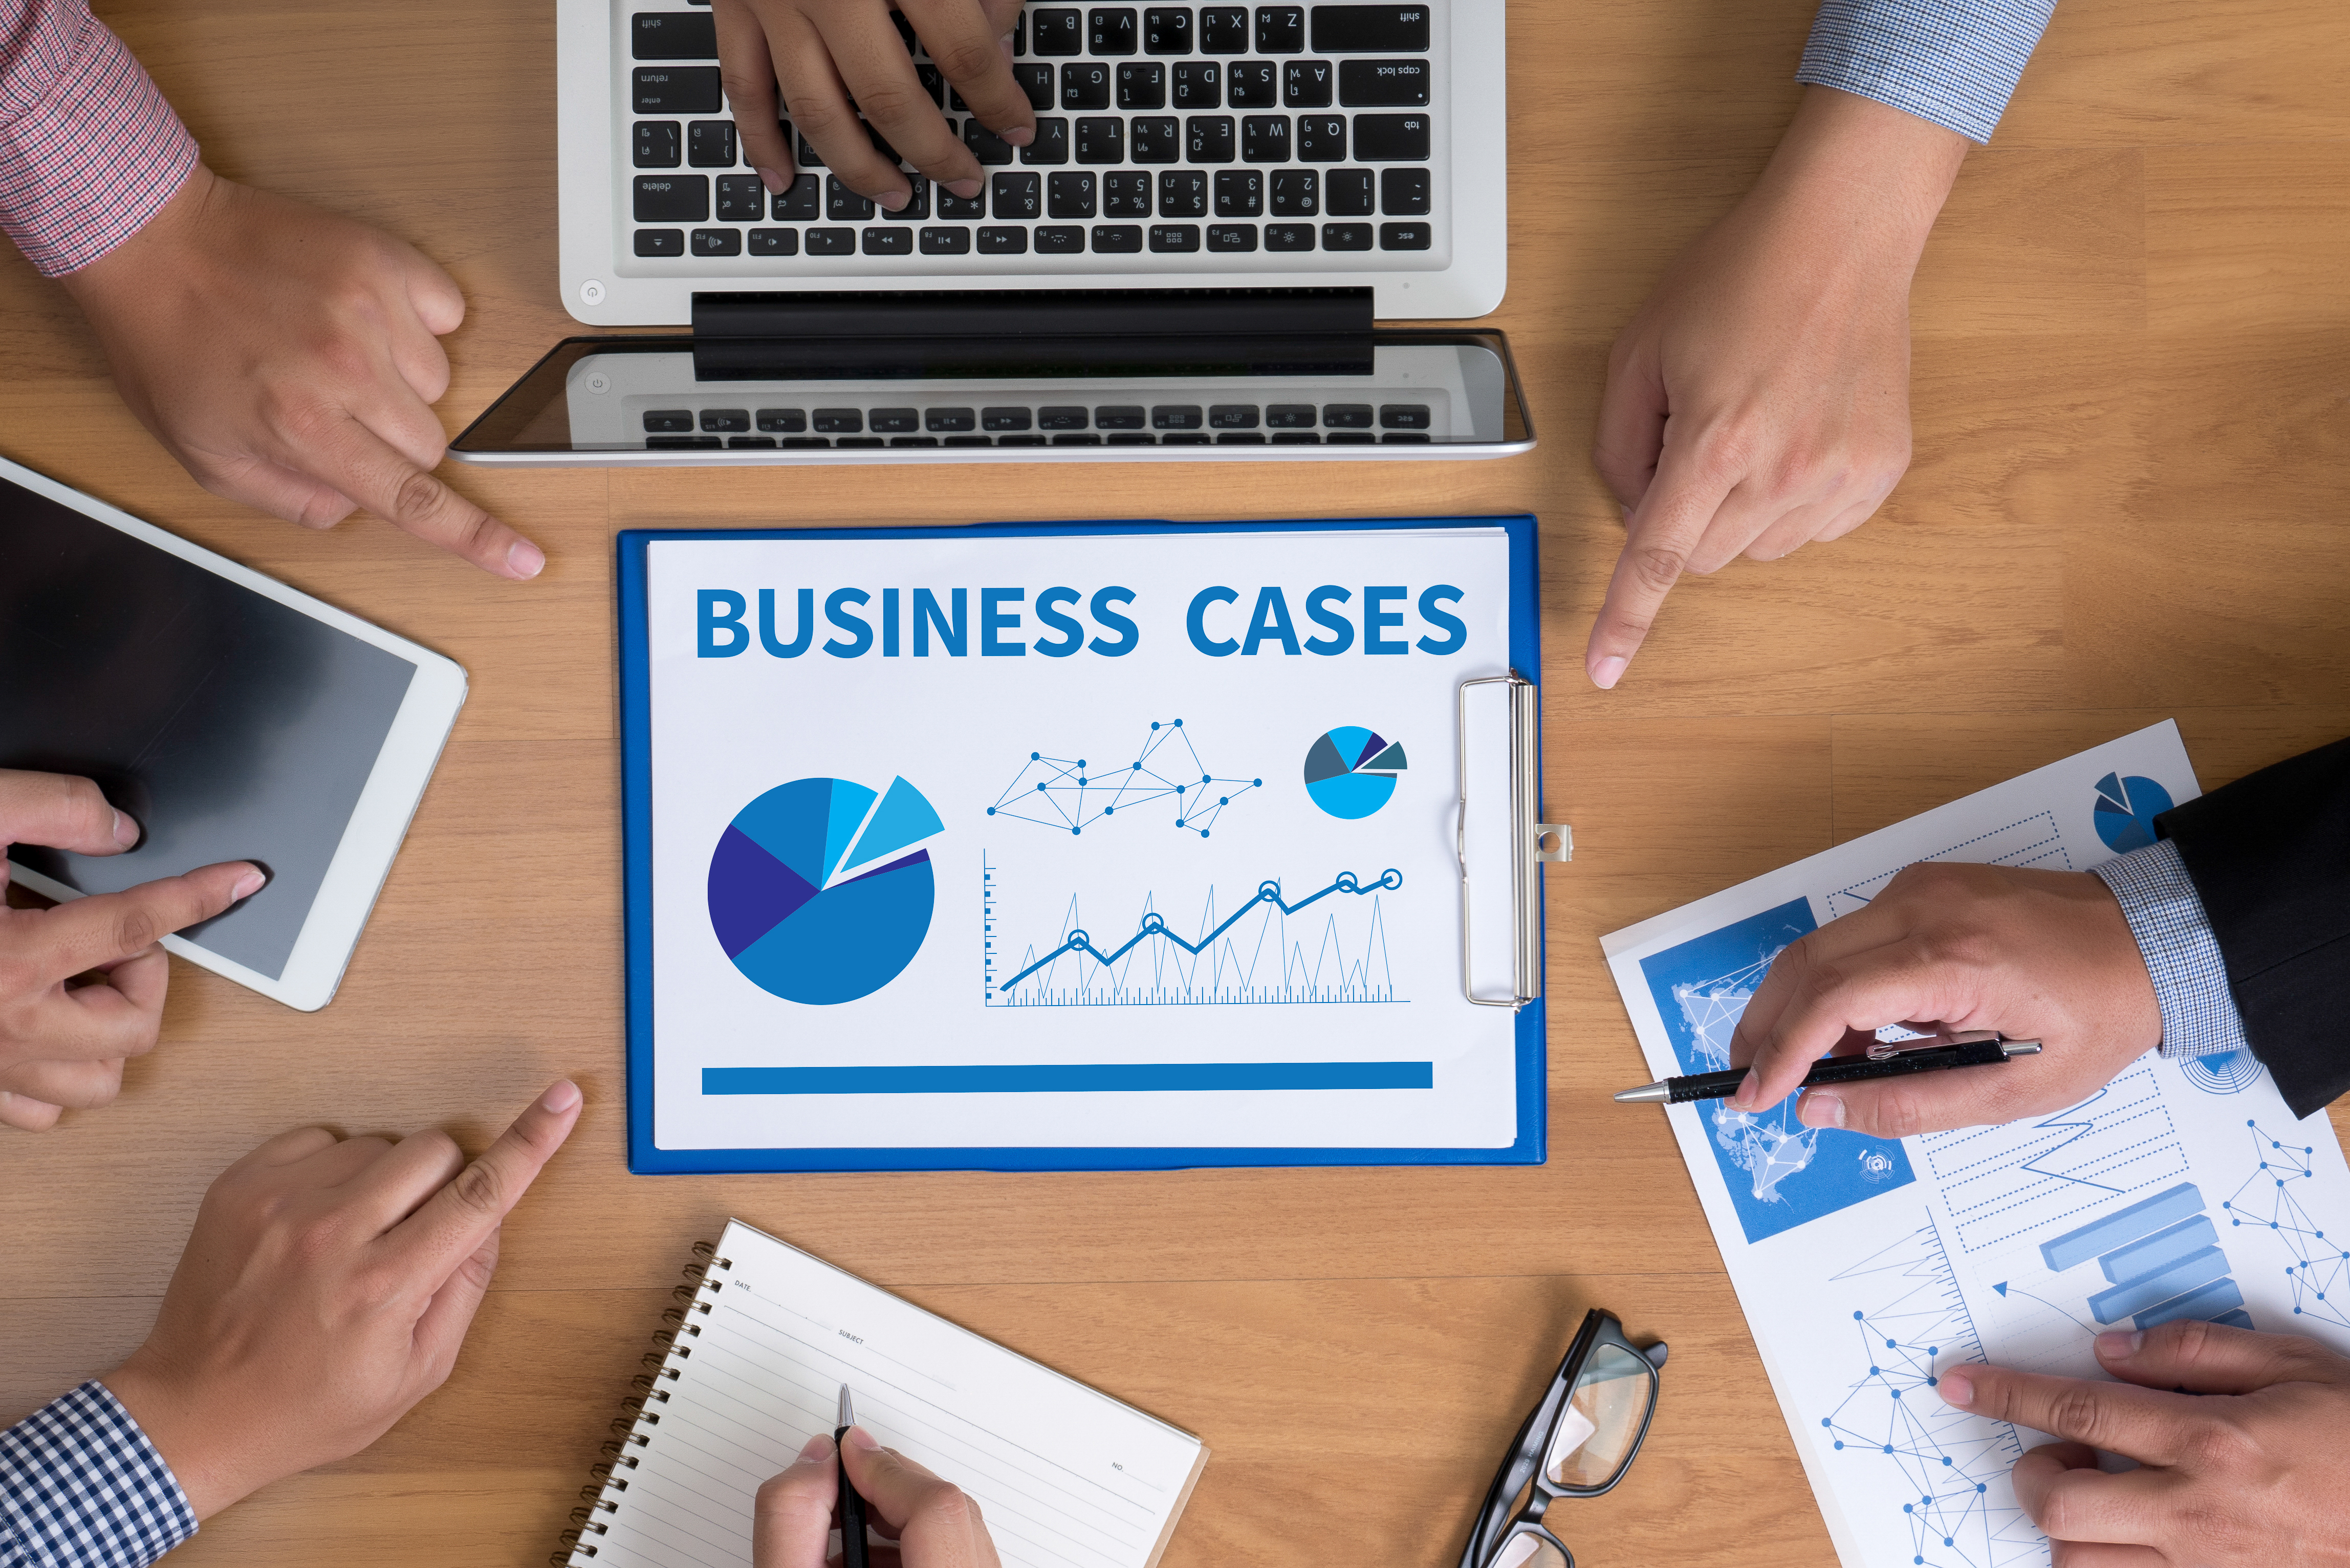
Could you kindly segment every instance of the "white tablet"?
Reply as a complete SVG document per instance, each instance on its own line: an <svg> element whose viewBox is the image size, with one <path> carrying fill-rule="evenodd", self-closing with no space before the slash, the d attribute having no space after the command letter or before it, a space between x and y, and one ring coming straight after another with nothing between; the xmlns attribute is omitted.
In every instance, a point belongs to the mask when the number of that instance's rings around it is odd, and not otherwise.
<svg viewBox="0 0 2350 1568"><path fill-rule="evenodd" d="M301 1011L318 1010L334 993L466 693L465 672L452 661L16 464L0 463L0 767L89 776L145 829L134 850L99 858L22 844L8 847L12 874L27 888L60 899L111 891L219 861L251 860L271 874L267 887L223 915L162 940L168 950Z"/></svg>

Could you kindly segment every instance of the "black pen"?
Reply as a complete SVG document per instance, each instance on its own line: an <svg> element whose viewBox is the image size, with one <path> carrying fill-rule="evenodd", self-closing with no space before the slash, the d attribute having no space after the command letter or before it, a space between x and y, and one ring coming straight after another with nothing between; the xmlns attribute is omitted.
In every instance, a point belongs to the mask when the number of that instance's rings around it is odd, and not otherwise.
<svg viewBox="0 0 2350 1568"><path fill-rule="evenodd" d="M838 1507L841 1522L842 1548L842 1568L868 1568L866 1501L853 1486L839 1451L842 1440L856 1420L848 1386L844 1382L839 1390L835 1441L838 1469Z"/></svg>
<svg viewBox="0 0 2350 1568"><path fill-rule="evenodd" d="M1936 1035L1913 1042L1872 1044L1863 1054L1828 1056L1816 1062L1799 1086L1808 1088L1951 1068L2005 1063L2016 1056L2040 1054L2042 1042L2004 1039L1992 1030ZM1747 1075L1747 1069L1734 1068L1724 1071L1674 1077L1616 1094L1617 1103L1679 1104L1698 1100L1728 1098L1735 1094Z"/></svg>

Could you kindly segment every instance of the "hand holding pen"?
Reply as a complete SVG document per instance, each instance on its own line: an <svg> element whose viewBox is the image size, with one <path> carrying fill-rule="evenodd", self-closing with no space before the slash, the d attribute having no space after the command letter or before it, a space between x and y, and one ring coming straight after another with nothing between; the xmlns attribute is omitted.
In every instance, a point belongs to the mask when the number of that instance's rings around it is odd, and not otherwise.
<svg viewBox="0 0 2350 1568"><path fill-rule="evenodd" d="M871 1568L1002 1568L977 1501L920 1465L882 1446L866 1428L848 1423L837 1440L821 1430L808 1440L795 1463L760 1487L754 1515L754 1568L827 1568L868 1560ZM848 1559L845 1527L842 1554L831 1555L831 1532L847 1523L847 1503L853 1497L877 1538L868 1559Z"/></svg>

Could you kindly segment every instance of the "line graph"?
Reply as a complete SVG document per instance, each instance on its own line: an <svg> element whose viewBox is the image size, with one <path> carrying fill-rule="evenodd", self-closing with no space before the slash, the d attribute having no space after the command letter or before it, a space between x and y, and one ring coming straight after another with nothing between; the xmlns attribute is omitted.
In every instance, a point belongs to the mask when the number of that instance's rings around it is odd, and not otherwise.
<svg viewBox="0 0 2350 1568"><path fill-rule="evenodd" d="M1979 835L1931 855L1918 857L1921 860L1950 861L2069 870L2074 868L2062 841L2062 832L2053 813L2043 812L1989 833ZM1840 918L1869 904L1902 867L1898 867L1828 894L1825 900L1831 919Z"/></svg>
<svg viewBox="0 0 2350 1568"><path fill-rule="evenodd" d="M1392 867L1367 880L1350 871L1338 873L1327 885L1292 902L1276 880L1263 880L1220 919L1217 890L1207 889L1193 938L1174 929L1148 892L1130 934L1119 940L1097 935L1083 923L1077 898L1069 898L1057 934L1047 942L1028 944L1001 980L997 956L998 902L1003 893L1002 867L983 862L983 1002L988 1006L1088 1006L1393 1002L1405 1000L1396 993L1381 896L1400 889L1402 874Z"/></svg>
<svg viewBox="0 0 2350 1568"><path fill-rule="evenodd" d="M1238 797L1263 787L1263 778L1216 777L1204 766L1181 718L1168 722L1151 721L1146 740L1131 763L1115 763L1096 770L1087 758L1065 758L1032 752L1017 775L987 810L987 815L1031 823L1078 836L1088 826L1156 803L1173 802L1173 826L1207 837L1219 817Z"/></svg>

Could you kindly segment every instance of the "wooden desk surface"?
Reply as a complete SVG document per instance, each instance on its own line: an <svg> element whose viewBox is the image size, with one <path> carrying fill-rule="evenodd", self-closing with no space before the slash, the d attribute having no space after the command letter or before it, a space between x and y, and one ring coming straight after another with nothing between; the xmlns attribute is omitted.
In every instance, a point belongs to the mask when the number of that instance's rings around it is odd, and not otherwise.
<svg viewBox="0 0 2350 1568"><path fill-rule="evenodd" d="M180 965L159 1051L131 1066L121 1102L44 1137L0 1136L0 1423L114 1362L142 1337L209 1178L266 1135L310 1120L357 1132L445 1125L475 1147L553 1075L575 1075L590 1102L576 1137L509 1224L502 1270L452 1381L366 1455L272 1488L217 1520L175 1560L195 1564L544 1563L691 1242L735 1213L1205 1436L1215 1453L1167 1563L1448 1565L1501 1444L1588 1304L1674 1345L1658 1425L1626 1485L1558 1521L1586 1565L1827 1563L1834 1556L1662 1117L1608 1105L1607 1091L1648 1075L1597 950L1599 934L2166 715L2178 718L2207 787L2350 731L2350 15L2335 1L2065 0L1993 147L1970 157L1916 283L1915 465L1883 515L1846 542L1683 584L1622 691L1588 689L1579 654L1621 535L1586 453L1607 345L1673 254L1750 183L1790 113L1812 0L1611 1L1513 8L1510 331L1543 444L1511 462L1375 467L1169 466L1031 468L450 474L548 547L542 580L500 583L366 520L316 536L203 494L126 414L71 304L10 253L0 263L0 451L457 658L473 692L338 1000L307 1017ZM1326 514L1534 511L1544 519L1548 809L1577 828L1577 860L1549 876L1551 1162L1538 1168L629 1178L622 1158L617 784L608 539L622 525L1135 515L1206 518ZM552 6L121 0L103 5L225 173L386 225L450 267L472 301L442 416L454 431L570 327L556 302Z"/></svg>

